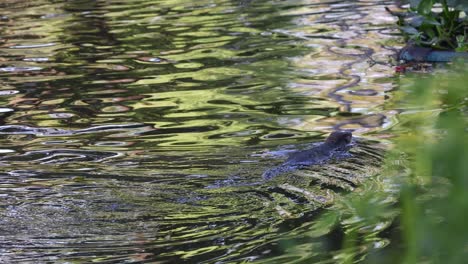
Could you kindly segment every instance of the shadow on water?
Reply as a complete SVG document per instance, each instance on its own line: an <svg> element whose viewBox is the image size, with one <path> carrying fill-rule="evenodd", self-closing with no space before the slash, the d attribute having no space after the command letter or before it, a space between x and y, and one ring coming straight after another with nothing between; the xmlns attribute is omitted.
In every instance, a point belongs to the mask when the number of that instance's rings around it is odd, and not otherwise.
<svg viewBox="0 0 468 264"><path fill-rule="evenodd" d="M393 22L382 7L393 2L343 1L188 1L176 0L154 1L12 1L0 2L0 167L0 232L0 262L95 261L102 262L184 262L199 263L259 261L281 256L281 262L298 257L277 248L280 239L297 237L336 197L352 190L367 178L378 172L385 145L377 132L392 125L395 111L383 109L384 100L393 88L388 58L393 52L385 47L396 41L388 26ZM351 129L358 139L349 157L287 173L267 182L261 178L263 171L282 162L288 152L309 147L334 129ZM327 259L331 246L315 253L318 259ZM338 242L337 234L329 234L331 245ZM369 60L380 62L371 66Z"/></svg>

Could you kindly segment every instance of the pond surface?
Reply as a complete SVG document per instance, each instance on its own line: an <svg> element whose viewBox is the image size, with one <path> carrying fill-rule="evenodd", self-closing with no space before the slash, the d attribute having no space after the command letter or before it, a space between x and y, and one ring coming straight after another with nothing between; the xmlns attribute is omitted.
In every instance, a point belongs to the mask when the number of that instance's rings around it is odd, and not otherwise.
<svg viewBox="0 0 468 264"><path fill-rule="evenodd" d="M339 235L319 235L330 244L328 248L321 248L304 235L322 209L378 172L387 135L381 132L394 124L395 111L385 109L385 103L393 88L393 71L388 59L395 53L391 47L400 39L391 28L395 20L383 9L394 1L289 0L285 1L184 0L34 1L4 0L0 5L0 263L136 262L147 263L238 263L252 261L282 263L296 261L307 255L309 262L331 260L342 242ZM332 131L338 129L354 131L354 146L346 158L279 176L269 182L260 177L264 171L281 163L291 151L306 148L322 140ZM292 239L302 252L288 252L284 242Z"/></svg>

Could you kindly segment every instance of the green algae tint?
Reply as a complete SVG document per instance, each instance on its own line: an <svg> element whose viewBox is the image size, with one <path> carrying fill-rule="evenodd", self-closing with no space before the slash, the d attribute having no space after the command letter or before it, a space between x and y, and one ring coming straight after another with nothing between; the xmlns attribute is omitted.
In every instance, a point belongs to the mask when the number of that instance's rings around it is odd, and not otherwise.
<svg viewBox="0 0 468 264"><path fill-rule="evenodd" d="M386 106L386 99L393 96L393 68L387 63L394 54L390 45L400 40L392 26L396 21L384 10L384 3L364 1L144 1L9 1L0 2L0 262L10 263L81 262L122 262L213 263L329 261L343 258L337 250L343 239L339 233L329 232L337 218L330 215L327 223L318 222L318 217L351 192L379 173L391 127L398 121L398 111ZM265 182L261 176L264 171L283 162L292 151L308 148L326 138L332 130L353 130L356 145L350 150L352 157L320 166L311 166ZM375 240L383 248L387 243L383 240Z"/></svg>

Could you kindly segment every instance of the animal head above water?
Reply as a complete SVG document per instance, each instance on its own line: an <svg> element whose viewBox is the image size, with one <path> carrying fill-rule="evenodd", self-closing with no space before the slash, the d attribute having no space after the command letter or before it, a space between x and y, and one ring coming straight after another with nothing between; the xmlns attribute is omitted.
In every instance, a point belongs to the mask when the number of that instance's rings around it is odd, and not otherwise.
<svg viewBox="0 0 468 264"><path fill-rule="evenodd" d="M340 149L345 147L349 144L351 143L352 137L352 133L348 131L333 131L328 137L324 143L335 149Z"/></svg>

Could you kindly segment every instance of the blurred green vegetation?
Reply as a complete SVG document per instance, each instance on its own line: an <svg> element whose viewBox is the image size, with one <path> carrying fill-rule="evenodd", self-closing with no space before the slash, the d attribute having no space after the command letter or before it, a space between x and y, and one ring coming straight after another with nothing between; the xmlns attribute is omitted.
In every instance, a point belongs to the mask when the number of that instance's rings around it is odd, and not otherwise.
<svg viewBox="0 0 468 264"><path fill-rule="evenodd" d="M401 132L399 137L396 141L396 153L404 153L407 157L404 168L389 170L390 175L403 177L399 190L401 217L401 228L405 252L404 257L404 263L418 263L422 262L437 263L464 263L468 253L468 229L465 222L468 217L468 174L467 155L468 143L466 131L467 125L468 73L463 65L453 67L452 71L436 74L431 78L426 79L419 77L415 78L414 84L403 89L399 93L409 94L403 103L414 105L413 110L409 110L402 114ZM388 162L394 162L393 158Z"/></svg>
<svg viewBox="0 0 468 264"><path fill-rule="evenodd" d="M399 124L391 129L394 135L393 146L388 154L386 163L381 173L361 186L356 191L344 196L325 212L309 231L307 236L325 245L329 242L326 235L340 233L340 245L329 254L333 262L344 263L465 263L468 253L468 174L467 152L468 148L467 132L468 72L463 65L455 65L449 69L438 71L431 76L418 74L404 76L399 81L399 89L389 104L392 109L404 109L399 116Z"/></svg>

